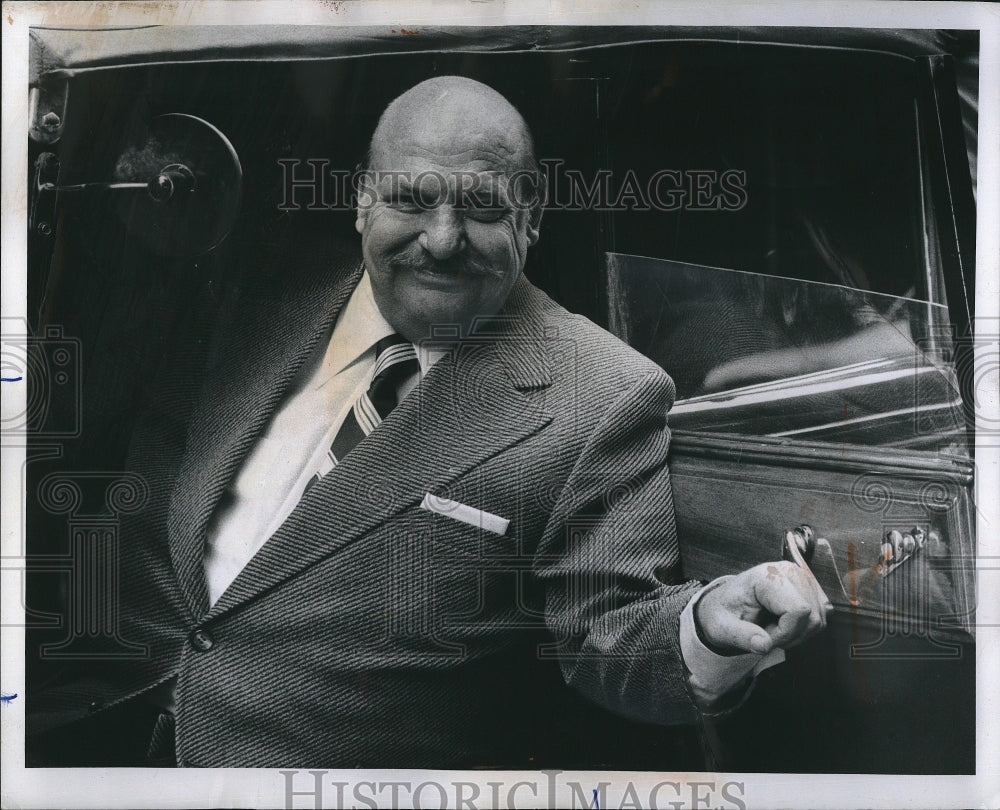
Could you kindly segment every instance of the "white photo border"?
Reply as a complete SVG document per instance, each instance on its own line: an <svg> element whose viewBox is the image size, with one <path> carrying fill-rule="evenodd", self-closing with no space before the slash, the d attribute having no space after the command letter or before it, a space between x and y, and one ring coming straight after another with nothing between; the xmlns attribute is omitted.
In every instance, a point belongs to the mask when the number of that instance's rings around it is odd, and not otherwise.
<svg viewBox="0 0 1000 810"><path fill-rule="evenodd" d="M1000 9L988 3L938 2L791 2L772 4L734 0L709 6L699 2L504 2L500 0L373 2L355 3L312 0L206 0L195 2L82 3L64 2L4 2L2 14L3 86L2 183L2 318L26 320L27 214L28 26L206 25L252 24L509 26L514 25L691 25L978 29L980 34L979 126L976 297L977 323L998 323L1000 308ZM477 807L490 807L496 795L505 807L515 786L513 801L524 807L569 806L572 782L596 787L606 781L609 806L618 806L629 782L643 802L655 784L677 783L658 794L685 807L698 806L698 783L730 784L731 807L797 808L1000 807L1000 539L1000 446L977 449L978 562L977 767L976 776L921 776L592 772L396 771L326 771L323 806L336 806L338 795L351 806L359 783L399 781L480 784ZM40 808L286 807L288 777L275 769L24 769L24 701L15 699L2 705L2 806ZM22 471L25 448L4 446L2 469L2 539L4 559L20 557L24 539ZM24 695L24 631L16 625L23 614L19 587L2 589L2 692ZM979 391L984 423L996 424L1000 411L995 373ZM25 406L23 387L3 388L4 413L19 412ZM301 776L295 777L296 807L313 805ZM428 789L420 799L438 807L439 795ZM983 356L976 361L996 366L995 358ZM487 785L491 782L505 785L498 794Z"/></svg>

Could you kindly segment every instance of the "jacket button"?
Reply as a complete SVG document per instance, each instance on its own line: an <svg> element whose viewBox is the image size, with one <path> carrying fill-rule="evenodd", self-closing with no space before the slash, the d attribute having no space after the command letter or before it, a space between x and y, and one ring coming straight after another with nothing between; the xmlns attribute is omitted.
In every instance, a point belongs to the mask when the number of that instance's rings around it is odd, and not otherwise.
<svg viewBox="0 0 1000 810"><path fill-rule="evenodd" d="M209 633L204 630L199 629L194 631L191 635L190 640L193 647L197 650L204 652L209 650L214 646L214 641Z"/></svg>

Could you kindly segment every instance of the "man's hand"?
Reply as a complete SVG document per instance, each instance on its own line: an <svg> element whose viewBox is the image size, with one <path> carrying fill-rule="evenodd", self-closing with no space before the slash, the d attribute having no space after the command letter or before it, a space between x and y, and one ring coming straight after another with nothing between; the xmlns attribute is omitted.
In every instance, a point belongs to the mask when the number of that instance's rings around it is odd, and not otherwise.
<svg viewBox="0 0 1000 810"><path fill-rule="evenodd" d="M695 607L694 614L696 628L704 643L716 653L727 655L752 653L765 654L775 646L788 649L825 628L827 612L833 608L809 570L787 561L759 564L705 591Z"/></svg>

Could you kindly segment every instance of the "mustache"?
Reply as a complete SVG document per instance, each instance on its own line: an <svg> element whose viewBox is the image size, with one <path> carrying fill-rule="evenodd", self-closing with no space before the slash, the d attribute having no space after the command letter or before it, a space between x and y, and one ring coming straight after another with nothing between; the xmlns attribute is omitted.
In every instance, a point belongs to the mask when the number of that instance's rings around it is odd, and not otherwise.
<svg viewBox="0 0 1000 810"><path fill-rule="evenodd" d="M423 252L419 253L406 252L398 255L390 260L390 265L393 269L419 271L452 275L468 275L491 276L497 275L496 271L489 265L473 256L455 256L440 262Z"/></svg>

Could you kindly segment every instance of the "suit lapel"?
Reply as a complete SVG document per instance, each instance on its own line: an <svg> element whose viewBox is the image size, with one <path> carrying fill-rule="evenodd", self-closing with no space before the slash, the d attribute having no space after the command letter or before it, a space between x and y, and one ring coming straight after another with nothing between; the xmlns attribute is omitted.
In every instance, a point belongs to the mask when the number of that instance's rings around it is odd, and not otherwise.
<svg viewBox="0 0 1000 810"><path fill-rule="evenodd" d="M339 279L323 273L306 274L297 285L284 278L272 296L264 286L241 294L220 338L188 433L186 452L172 497L168 519L170 552L180 586L196 616L202 616L208 608L207 588L203 568L206 527L223 493L282 398L293 378L330 328L361 276L360 262L356 259L341 265Z"/></svg>
<svg viewBox="0 0 1000 810"><path fill-rule="evenodd" d="M426 492L437 493L448 483L480 463L542 429L552 417L520 389L547 386L548 378L537 334L527 338L522 331L531 320L513 315L487 336L461 344L435 365L416 389L328 475L309 490L277 532L259 550L206 616L212 618L228 611L347 546L395 514L419 504Z"/></svg>

